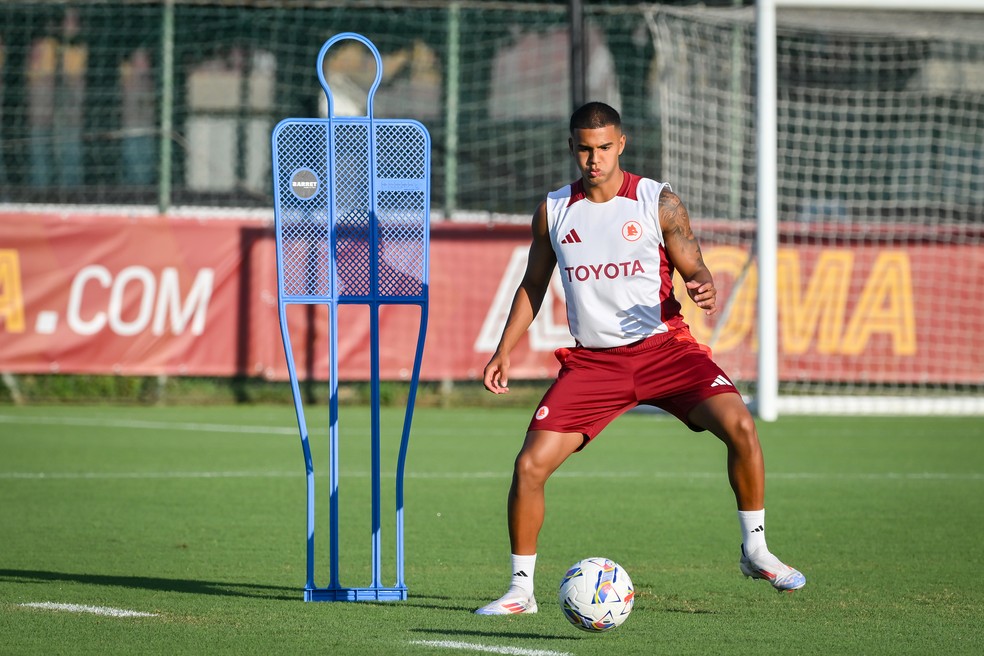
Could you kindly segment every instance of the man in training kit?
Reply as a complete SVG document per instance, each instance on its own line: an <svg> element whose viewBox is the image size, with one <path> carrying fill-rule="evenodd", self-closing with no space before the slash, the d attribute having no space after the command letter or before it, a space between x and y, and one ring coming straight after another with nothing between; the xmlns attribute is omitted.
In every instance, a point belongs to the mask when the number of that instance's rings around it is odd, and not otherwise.
<svg viewBox="0 0 984 656"><path fill-rule="evenodd" d="M515 464L508 500L508 524L512 555L512 581L505 595L475 612L486 616L537 612L533 585L538 536L545 514L544 486L549 476L573 453L582 449L616 417L638 404L654 405L676 416L694 431L708 430L726 444L728 475L737 503L742 539L739 567L745 576L767 580L779 591L797 590L806 584L803 574L779 561L766 547L764 512L764 462L753 418L726 374L712 360L708 350L693 339L671 290L674 269L683 277L689 297L709 316L716 311L716 290L683 204L669 186L622 170L618 161L626 142L617 110L596 101L578 108L571 117L569 146L582 177L548 195L533 214L531 247L525 275L517 290L497 348L484 371L484 386L495 395L508 392L510 353L527 330L539 310L555 266L559 266L567 301L568 321L577 346L556 352L562 368L535 412Z"/></svg>

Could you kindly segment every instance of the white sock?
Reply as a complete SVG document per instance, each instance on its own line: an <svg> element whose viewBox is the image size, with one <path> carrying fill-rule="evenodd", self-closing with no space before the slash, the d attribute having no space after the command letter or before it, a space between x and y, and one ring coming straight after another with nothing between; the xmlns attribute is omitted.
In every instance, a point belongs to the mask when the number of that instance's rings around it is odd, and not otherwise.
<svg viewBox="0 0 984 656"><path fill-rule="evenodd" d="M766 545L765 532L765 509L754 511L738 511L738 517L741 531L745 554L747 555L752 553L757 549Z"/></svg>
<svg viewBox="0 0 984 656"><path fill-rule="evenodd" d="M509 593L520 592L527 597L533 597L536 554L530 555L521 555L511 554L512 575Z"/></svg>

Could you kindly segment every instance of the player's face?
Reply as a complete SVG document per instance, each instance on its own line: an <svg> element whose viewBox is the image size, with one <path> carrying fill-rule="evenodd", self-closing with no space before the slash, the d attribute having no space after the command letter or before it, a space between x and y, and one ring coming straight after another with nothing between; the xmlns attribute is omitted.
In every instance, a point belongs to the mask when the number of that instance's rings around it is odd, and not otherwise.
<svg viewBox="0 0 984 656"><path fill-rule="evenodd" d="M601 128L591 129L575 129L569 140L569 146L581 173L584 184L590 187L599 187L616 178L619 180L619 158L625 146L625 135L616 126L606 126Z"/></svg>

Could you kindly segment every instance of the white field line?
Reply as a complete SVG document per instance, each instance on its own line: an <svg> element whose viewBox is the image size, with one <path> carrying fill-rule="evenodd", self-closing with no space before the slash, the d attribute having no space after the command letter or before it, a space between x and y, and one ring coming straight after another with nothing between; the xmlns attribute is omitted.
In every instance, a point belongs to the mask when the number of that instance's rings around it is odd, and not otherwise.
<svg viewBox="0 0 984 656"><path fill-rule="evenodd" d="M408 644L415 645L450 649L474 651L489 653L502 654L513 656L574 656L569 652L560 652L556 651L497 646L446 640L415 640Z"/></svg>
<svg viewBox="0 0 984 656"><path fill-rule="evenodd" d="M47 610L75 612L80 613L89 613L103 616L116 617L154 617L159 616L155 613L151 613L107 607L48 602L33 602L31 603L22 603L18 606Z"/></svg>
<svg viewBox="0 0 984 656"><path fill-rule="evenodd" d="M296 471L190 471L126 472L8 472L0 471L0 480L65 480L156 479L215 479L238 478L289 478L305 476L300 468ZM889 480L912 481L984 481L984 473L908 472L858 473L791 473L775 472L767 474L768 479L832 481L885 481ZM622 480L630 478L637 479L668 479L677 480L718 479L727 475L722 472L653 472L576 471L572 472L554 472L552 478ZM427 480L452 480L507 479L511 477L511 471L504 470L496 472L407 472L405 478ZM370 471L343 471L339 472L341 478L370 478ZM382 472L383 478L395 478L395 472ZM316 478L326 478L328 473L316 473Z"/></svg>
<svg viewBox="0 0 984 656"><path fill-rule="evenodd" d="M253 426L220 424L72 417L17 416L0 414L0 424L86 426L126 429L207 432L270 435L299 435L295 427ZM303 475L300 471L176 471L154 472L0 472L0 479L130 479L286 478ZM951 481L968 480L984 480L984 473L907 472L853 473L798 473L768 472L768 478L790 480L927 480ZM717 479L725 474L721 472L679 472L559 471L553 474L553 478L596 479L650 478L682 480L695 479ZM407 472L406 477L412 479L498 479L511 477L511 471L505 470L490 472ZM369 471L341 471L341 477L363 478L371 476ZM385 476L394 477L394 472L386 472Z"/></svg>
<svg viewBox="0 0 984 656"><path fill-rule="evenodd" d="M83 426L109 428L204 432L251 434L299 435L296 427L270 426L252 426L183 422L168 422L122 419L104 419L73 417L51 417L0 415L0 423L9 424L33 425Z"/></svg>
<svg viewBox="0 0 984 656"><path fill-rule="evenodd" d="M147 479L201 479L224 478L285 478L297 476L303 476L303 470L295 472L273 471L197 471L133 472L0 472L0 480L59 480L68 479L72 480Z"/></svg>

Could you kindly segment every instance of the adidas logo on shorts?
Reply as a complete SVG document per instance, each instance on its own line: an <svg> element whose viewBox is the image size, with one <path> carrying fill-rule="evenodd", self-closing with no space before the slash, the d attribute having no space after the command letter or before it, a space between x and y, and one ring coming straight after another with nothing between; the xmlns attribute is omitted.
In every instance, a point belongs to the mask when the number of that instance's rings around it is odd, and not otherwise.
<svg viewBox="0 0 984 656"><path fill-rule="evenodd" d="M718 375L715 380L711 383L711 387L724 386L733 386L731 382L728 379L721 375Z"/></svg>

